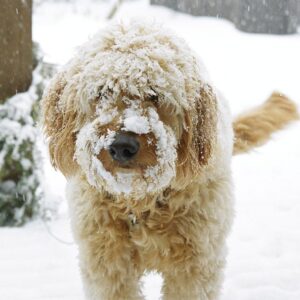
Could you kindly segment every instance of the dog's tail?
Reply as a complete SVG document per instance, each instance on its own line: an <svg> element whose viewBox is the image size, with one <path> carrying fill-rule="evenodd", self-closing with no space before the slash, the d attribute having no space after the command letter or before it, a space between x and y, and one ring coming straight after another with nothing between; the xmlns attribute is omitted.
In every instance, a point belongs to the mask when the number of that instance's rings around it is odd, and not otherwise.
<svg viewBox="0 0 300 300"><path fill-rule="evenodd" d="M291 121L299 119L299 116L296 104L284 95L278 92L274 92L265 103L258 107L238 116L233 122L234 134L235 137L233 154L238 154L247 152L256 147L262 145L269 140L272 133L282 128Z"/></svg>

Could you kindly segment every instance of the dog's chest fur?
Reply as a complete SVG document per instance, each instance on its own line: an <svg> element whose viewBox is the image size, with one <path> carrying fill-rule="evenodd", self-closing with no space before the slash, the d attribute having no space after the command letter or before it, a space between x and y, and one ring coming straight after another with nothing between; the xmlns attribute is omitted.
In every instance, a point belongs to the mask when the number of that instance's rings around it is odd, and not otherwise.
<svg viewBox="0 0 300 300"><path fill-rule="evenodd" d="M155 209L142 212L143 213L137 215L131 212L127 215L120 217L121 222L124 222L124 234L132 247L132 251L133 261L143 269L163 271L163 265L169 265L170 261L176 262L176 258L182 258L188 250L186 246L187 244L188 229L187 222L184 221L185 216L188 216L191 212L184 206L175 212L172 211L168 203L156 202Z"/></svg>
<svg viewBox="0 0 300 300"><path fill-rule="evenodd" d="M112 245L104 241L118 241L120 254L126 249L130 250L134 264L141 270L157 270L163 272L164 267L191 255L194 249L190 246L194 240L201 240L201 232L195 229L195 224L203 223L203 229L208 221L207 201L210 197L205 188L199 194L200 186L193 185L182 192L166 192L164 196L156 198L154 202L141 200L135 207L129 207L125 202L115 202L103 194L95 193L95 189L82 182L71 189L73 193L68 193L71 212L75 237L80 240L87 240L95 251L104 252L98 255L111 256ZM148 205L149 209L141 209ZM217 208L213 214L219 213Z"/></svg>

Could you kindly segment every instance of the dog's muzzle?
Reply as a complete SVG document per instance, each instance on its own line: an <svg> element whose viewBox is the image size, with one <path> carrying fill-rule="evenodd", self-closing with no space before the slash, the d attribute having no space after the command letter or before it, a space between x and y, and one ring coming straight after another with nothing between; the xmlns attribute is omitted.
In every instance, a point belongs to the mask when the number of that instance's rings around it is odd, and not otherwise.
<svg viewBox="0 0 300 300"><path fill-rule="evenodd" d="M114 194L137 199L141 199L148 194L153 194L170 185L171 180L176 176L177 144L176 136L172 128L162 122L155 108L150 107L143 109L136 104L137 108L133 105L126 110L125 109L119 123L120 128L116 131L109 129L103 130L99 135L99 127L106 125L107 119L102 120L99 116L82 127L77 136L76 145L75 158L86 175L87 180L89 184L101 190L103 188L107 191ZM149 165L142 168L139 164L139 155L147 155L147 153L140 153L144 139L141 139L141 135L145 135L150 133L155 140L155 155L157 163L154 165ZM105 151L117 164L111 166L113 170L106 169L101 159L101 151ZM154 140L145 140L150 144Z"/></svg>
<svg viewBox="0 0 300 300"><path fill-rule="evenodd" d="M136 137L127 133L118 133L109 148L109 152L112 158L116 161L121 163L125 163L133 159L139 151L140 145Z"/></svg>

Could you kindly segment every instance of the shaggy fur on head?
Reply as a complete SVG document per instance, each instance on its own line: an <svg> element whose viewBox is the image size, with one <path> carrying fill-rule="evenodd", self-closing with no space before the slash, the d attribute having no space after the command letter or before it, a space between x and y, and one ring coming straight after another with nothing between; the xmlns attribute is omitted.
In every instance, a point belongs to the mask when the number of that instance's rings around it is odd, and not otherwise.
<svg viewBox="0 0 300 300"><path fill-rule="evenodd" d="M68 181L67 193L70 209L73 231L79 247L80 265L87 300L130 300L143 299L138 281L145 271L155 270L161 273L164 279L162 292L164 300L208 300L217 299L220 292L226 255L225 239L231 226L233 211L233 202L230 164L233 151L233 133L230 114L225 100L218 94L207 78L205 69L183 40L177 38L171 33L154 24L131 23L111 26L97 35L80 49L79 53L52 81L44 96L42 104L44 129L49 141L49 147L52 164L66 176ZM109 150L117 135L124 132L136 138L140 146L139 152L130 163L123 165L112 159ZM237 138L235 153L246 150L266 139L260 137L243 148L244 131L238 127L253 117L248 115L235 123ZM274 126L267 129L268 134L277 127L269 120ZM263 112L269 109L267 104L262 108ZM251 141L248 127L247 141ZM283 118L281 124L288 120Z"/></svg>

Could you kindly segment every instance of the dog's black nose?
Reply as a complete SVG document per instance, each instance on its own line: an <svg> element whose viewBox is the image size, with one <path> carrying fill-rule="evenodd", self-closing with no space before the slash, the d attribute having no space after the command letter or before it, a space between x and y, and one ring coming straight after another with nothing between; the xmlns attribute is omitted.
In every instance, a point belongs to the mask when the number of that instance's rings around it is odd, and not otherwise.
<svg viewBox="0 0 300 300"><path fill-rule="evenodd" d="M118 133L114 141L110 146L109 148L109 152L112 158L117 161L123 163L127 162L132 159L133 159L139 150L140 145L137 139L129 134L123 133Z"/></svg>

